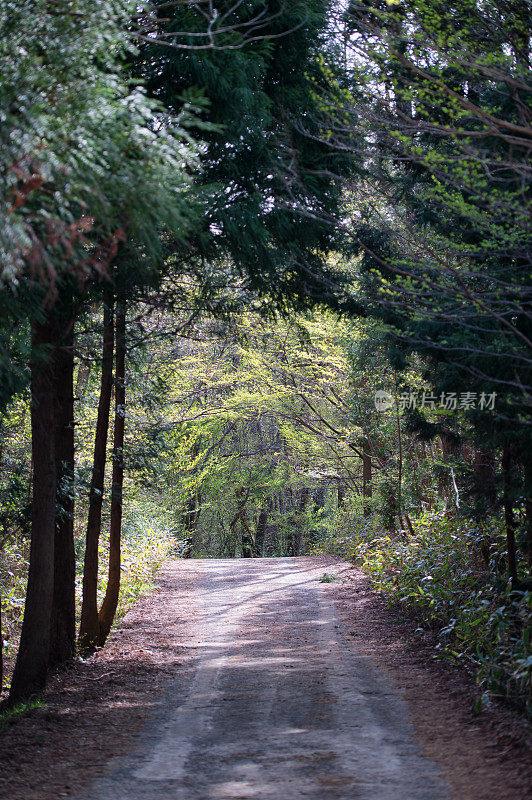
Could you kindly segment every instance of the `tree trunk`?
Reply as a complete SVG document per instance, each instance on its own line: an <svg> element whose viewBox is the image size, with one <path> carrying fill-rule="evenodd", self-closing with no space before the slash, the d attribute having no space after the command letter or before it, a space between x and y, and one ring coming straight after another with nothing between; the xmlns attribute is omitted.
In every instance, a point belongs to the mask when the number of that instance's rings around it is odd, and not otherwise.
<svg viewBox="0 0 532 800"><path fill-rule="evenodd" d="M304 486L300 491L298 510L297 527L294 551L294 556L300 556L304 543L304 535L305 529L304 522L302 518L307 506L310 496L310 489Z"/></svg>
<svg viewBox="0 0 532 800"><path fill-rule="evenodd" d="M95 435L94 454L87 526L83 582L83 592L79 644L81 652L88 653L92 652L99 642L99 627L97 601L98 561L98 548L100 535L106 455L113 376L113 301L109 291L104 298L104 320L101 386Z"/></svg>
<svg viewBox="0 0 532 800"><path fill-rule="evenodd" d="M182 515L182 522L189 536L194 534L196 529L197 505L197 496L195 492L188 499L185 510Z"/></svg>
<svg viewBox="0 0 532 800"><path fill-rule="evenodd" d="M190 496L187 501L185 509L181 515L181 521L185 528L187 534L185 547L180 557L190 558L193 551L199 520L201 501L201 496L200 491L196 488ZM196 461L201 449L201 437L197 437L194 442L191 451L191 460ZM193 474L197 474L197 464L193 470Z"/></svg>
<svg viewBox="0 0 532 800"><path fill-rule="evenodd" d="M506 535L507 557L508 569L512 586L516 586L518 581L517 570L515 533L515 520L513 508L512 487L512 458L510 445L504 444L502 460L503 482L503 502L505 519Z"/></svg>
<svg viewBox="0 0 532 800"><path fill-rule="evenodd" d="M365 436L362 442L363 452L362 464L363 474L363 512L365 517L370 516L371 510L371 503L369 502L372 496L372 469L371 450L368 440Z"/></svg>
<svg viewBox="0 0 532 800"><path fill-rule="evenodd" d="M31 519L32 524L29 569L24 616L20 641L9 698L11 706L42 691L45 685L48 669L50 645L50 623L52 610L54 575L54 550L56 494L55 442L54 429L55 417L51 359L50 354L43 362L41 349L46 346L54 347L53 332L51 325L34 322L32 332L31 394L32 398L31 414L33 473L33 493Z"/></svg>
<svg viewBox="0 0 532 800"><path fill-rule="evenodd" d="M481 450L476 448L474 454L474 472L475 486L478 494L482 499L483 506L480 510L480 519L486 516L495 508L497 497L495 482L496 469L495 471L495 456L493 451L489 450Z"/></svg>
<svg viewBox="0 0 532 800"><path fill-rule="evenodd" d="M99 645L103 646L109 634L117 609L120 587L121 557L121 535L123 496L124 458L125 402L125 361L126 353L125 330L125 302L117 303L116 324L116 359L115 382L115 408L113 454L111 509L110 522L109 563L108 580L105 597L99 613Z"/></svg>
<svg viewBox="0 0 532 800"><path fill-rule="evenodd" d="M255 536L255 555L262 558L264 551L265 539L268 514L267 508L263 507L260 512L258 518Z"/></svg>
<svg viewBox="0 0 532 800"><path fill-rule="evenodd" d="M57 315L56 320L58 339L58 346L55 354L53 374L55 402L55 453L57 494L54 553L54 585L50 640L50 665L62 663L71 659L75 651L75 560L74 537L74 394L73 390L74 356L73 312L69 303L68 313Z"/></svg>
<svg viewBox="0 0 532 800"><path fill-rule="evenodd" d="M322 482L316 489L314 493L313 498L314 507L316 511L321 509L324 507L326 498L326 487Z"/></svg>
<svg viewBox="0 0 532 800"><path fill-rule="evenodd" d="M2 601L1 590L0 593L0 693L3 687L3 644L2 623Z"/></svg>
<svg viewBox="0 0 532 800"><path fill-rule="evenodd" d="M241 540L242 544L242 558L252 558L254 554L255 543L254 541L253 534L248 524L245 508L240 512L240 517L242 532L242 536Z"/></svg>
<svg viewBox="0 0 532 800"><path fill-rule="evenodd" d="M404 529L404 526L402 518L403 508L402 487L403 475L403 455L402 432L400 419L399 406L397 394L395 399L396 411L397 428L398 450L398 467L397 490L397 512L401 528Z"/></svg>
<svg viewBox="0 0 532 800"><path fill-rule="evenodd" d="M75 394L76 399L80 401L83 400L87 387L90 375L90 364L79 363L77 375L76 379Z"/></svg>
<svg viewBox="0 0 532 800"><path fill-rule="evenodd" d="M526 536L527 558L528 567L532 570L532 453L526 452L524 456L525 500L526 522Z"/></svg>

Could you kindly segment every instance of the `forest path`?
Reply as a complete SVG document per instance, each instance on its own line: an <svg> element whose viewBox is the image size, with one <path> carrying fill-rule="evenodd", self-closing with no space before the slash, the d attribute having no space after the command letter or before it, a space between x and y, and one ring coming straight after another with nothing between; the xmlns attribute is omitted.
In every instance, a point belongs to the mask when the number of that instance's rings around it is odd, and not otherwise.
<svg viewBox="0 0 532 800"><path fill-rule="evenodd" d="M421 756L410 725L406 705L366 657L358 655L352 640L336 613L331 595L319 580L325 570L318 558L279 559L205 560L176 561L175 576L185 571L194 576L195 652L188 665L179 670L154 718L137 734L130 754L111 761L105 773L82 798L89 800L222 800L233 798L260 800L295 800L301 798L336 800L445 800L450 797L436 766ZM172 615L171 607L160 611Z"/></svg>

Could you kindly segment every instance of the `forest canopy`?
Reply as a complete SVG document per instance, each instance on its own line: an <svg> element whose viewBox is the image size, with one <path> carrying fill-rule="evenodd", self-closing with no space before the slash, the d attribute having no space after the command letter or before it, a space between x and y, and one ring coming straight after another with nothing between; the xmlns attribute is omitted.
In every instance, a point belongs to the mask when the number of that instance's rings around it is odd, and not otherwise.
<svg viewBox="0 0 532 800"><path fill-rule="evenodd" d="M5 686L11 705L42 691L51 668L104 645L115 620L145 587L166 556L244 558L330 552L355 560L385 596L417 614L421 624L438 631L440 650L474 669L485 691L531 709L532 520L531 217L532 85L530 0L463 0L452 4L419 0L267 0L235 1L7 0L0 9L0 547Z"/></svg>

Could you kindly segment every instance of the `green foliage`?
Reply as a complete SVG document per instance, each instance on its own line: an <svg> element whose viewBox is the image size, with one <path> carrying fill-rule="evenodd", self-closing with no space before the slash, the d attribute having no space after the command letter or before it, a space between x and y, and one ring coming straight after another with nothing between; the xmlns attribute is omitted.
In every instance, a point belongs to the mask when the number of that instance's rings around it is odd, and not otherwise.
<svg viewBox="0 0 532 800"><path fill-rule="evenodd" d="M313 497L322 490L348 479L351 453L346 413L342 406L347 391L346 364L342 343L348 327L326 313L273 323L253 314L243 314L226 324L206 318L198 322L183 340L165 353L158 373L165 387L159 409L153 408L154 439L157 443L157 467L146 478L177 512L175 523L180 538L195 537L194 555L240 555L242 539L246 540L246 526L255 537L261 514L267 514L266 551L273 555L285 555L300 547L313 523ZM142 446L137 432L137 449ZM294 530L299 543L294 546Z"/></svg>
<svg viewBox="0 0 532 800"><path fill-rule="evenodd" d="M333 75L340 71L339 59L322 47L327 30L329 5L325 0L303 0L235 3L225 0L216 5L217 13L238 27L220 39L218 47L195 52L190 47L191 39L174 32L202 32L206 23L194 4L180 4L168 11L167 31L179 45L173 49L146 42L139 54L137 69L153 96L174 112L180 106L182 92L200 88L208 102L207 120L214 126L206 133L200 181L204 189L205 217L195 237L195 250L206 260L217 264L224 258L230 258L237 275L244 277L247 286L267 297L269 307L308 306L317 302L338 303L335 284L344 280L327 261L328 252L337 237L333 227L315 211L319 208L329 215L337 212L342 195L333 173L352 173L354 160L332 150L320 140L319 110L315 86L323 88L330 82L321 64L326 60ZM245 44L241 34L258 13L262 17L259 40ZM191 258L189 248L180 257Z"/></svg>
<svg viewBox="0 0 532 800"><path fill-rule="evenodd" d="M314 555L326 552L349 561L357 561L360 542L372 541L383 532L377 515L373 514L368 517L364 517L361 499L351 497L345 508L337 509L335 513L325 518L320 526L316 526L310 553ZM359 534L355 537L353 533L355 530Z"/></svg>
<svg viewBox="0 0 532 800"><path fill-rule="evenodd" d="M16 656L24 609L28 565L29 549L29 543L14 537L6 541L0 549L0 589L2 612L2 627L4 666L8 672L13 663Z"/></svg>
<svg viewBox="0 0 532 800"><path fill-rule="evenodd" d="M197 121L197 107L183 101L172 117L146 96L141 86L130 81L124 64L134 51L127 28L129 17L139 9L131 0L75 0L66 8L56 2L26 0L3 3L0 12L0 323L0 409L28 383L29 321L43 318L66 285L85 301L90 283L96 295L111 271L132 294L141 285L156 281L168 251L162 233L176 241L182 240L197 217L197 205L190 193L191 175L198 166L198 145L188 131Z"/></svg>
<svg viewBox="0 0 532 800"><path fill-rule="evenodd" d="M162 511L156 498L140 497L125 500L122 557L122 579L116 621L120 619L140 596L153 589L155 573L166 558L175 554L176 541L172 533L172 519ZM28 542L13 539L5 542L0 550L0 589L2 600L2 614L6 675L8 679L4 684L9 687L9 677L16 654L24 610L29 550ZM77 526L76 553L77 578L76 582L77 610L79 615L80 609L84 546L83 508L77 512L82 524ZM99 559L98 601L103 600L107 579L108 535L103 535L100 545Z"/></svg>
<svg viewBox="0 0 532 800"><path fill-rule="evenodd" d="M79 588L100 371L100 325L94 306L108 277L129 303L123 575L118 617L152 584L154 571L180 540L194 556L292 555L323 550L356 560L389 600L415 612L422 624L439 631L440 652L474 666L483 689L518 702L531 694L531 592L514 589L528 585L526 517L530 528L530 302L531 226L529 2L462 0L454 5L417 0L332 5L324 0L278 1L265 3L220 0L208 34L203 4L170 3L161 19L142 3L145 17L174 47L134 32L139 5L129 0L6 0L0 9L0 540L0 576L8 661L12 660L23 603L30 476L28 374L30 322L45 317L64 292L75 299L77 366L75 522ZM400 395L429 391L498 393L494 414L468 409L402 409ZM499 515L503 498L515 521L519 581L507 582ZM98 598L104 593L108 543L110 474L106 475ZM393 401L387 414L374 408L375 391L389 392ZM329 310L342 308L364 320L338 321ZM510 466L502 476L499 462L503 447ZM192 124L202 131L201 145L189 134Z"/></svg>
<svg viewBox="0 0 532 800"><path fill-rule="evenodd" d="M171 521L168 516L161 512L155 499L139 498L126 503L124 520L122 554L122 579L116 620L120 619L139 597L153 588L155 574L163 562L171 555L175 555L176 541L171 530ZM100 590L103 596L106 581L100 578ZM104 560L106 555L105 541L102 541Z"/></svg>
<svg viewBox="0 0 532 800"><path fill-rule="evenodd" d="M527 452L531 449L530 398L532 379L530 352L532 326L530 280L532 229L530 210L532 75L529 56L530 4L525 2L463 0L452 4L404 0L395 4L352 2L342 22L346 45L352 56L352 92L344 97L344 107L366 135L368 200L349 187L348 209L354 252L360 254L353 307L356 312L379 320L386 334L389 361L398 372L398 390L415 388L407 371L421 355L422 377L435 393L496 393L495 407L488 412L477 407L436 420L412 412L408 424L429 442L442 432L474 441L477 449L511 448L516 466L514 501L531 492ZM337 128L333 142L348 147L348 138ZM481 507L482 497L470 501ZM521 467L528 473L523 481Z"/></svg>
<svg viewBox="0 0 532 800"><path fill-rule="evenodd" d="M3 3L0 15L0 101L2 160L0 255L3 281L16 284L29 271L51 290L63 271L74 270L79 278L106 269L108 254L129 228L145 245L158 246L157 228L170 214L178 228L184 217L182 195L190 153L182 135L157 116L157 108L146 100L139 88L128 85L120 61L130 47L123 23L135 6L125 0L77 0L66 13L60 13L48 2ZM152 198L148 209L141 196L144 192Z"/></svg>
<svg viewBox="0 0 532 800"><path fill-rule="evenodd" d="M399 605L408 613L413 613L422 625L438 633L438 650L441 655L461 662L475 670L480 687L494 696L505 698L532 713L532 591L513 591L501 571L501 562L504 556L504 535L499 521L494 519L480 527L448 515L431 513L413 520L414 535L383 535L370 523L362 524L356 515L345 515L342 528L330 533L316 549L347 557L360 565L374 586L392 605ZM488 553L489 565L484 560Z"/></svg>
<svg viewBox="0 0 532 800"><path fill-rule="evenodd" d="M172 522L168 515L161 511L155 498L151 498L147 495L134 497L129 496L126 492L122 536L121 583L118 606L115 618L115 623L122 617L138 598L154 587L154 576L161 564L171 555L175 555L176 541L171 528ZM104 526L99 545L98 604L104 598L107 582L107 568L109 543L108 532ZM77 553L77 593L78 613L80 609L84 546L84 525L79 527Z"/></svg>
<svg viewBox="0 0 532 800"><path fill-rule="evenodd" d="M4 731L8 727L16 722L27 712L42 707L43 701L39 699L35 699L27 702L18 704L7 710L0 712L0 732Z"/></svg>
<svg viewBox="0 0 532 800"><path fill-rule="evenodd" d="M31 445L30 422L30 412L28 398L25 394L17 397L0 417L0 449L2 454L0 478L0 507L2 511L0 518L0 541L5 537L10 538L14 531L19 535L27 532L28 518L30 467L26 456Z"/></svg>
<svg viewBox="0 0 532 800"><path fill-rule="evenodd" d="M340 580L336 574L328 573L324 573L318 580L323 583L329 583L340 582Z"/></svg>

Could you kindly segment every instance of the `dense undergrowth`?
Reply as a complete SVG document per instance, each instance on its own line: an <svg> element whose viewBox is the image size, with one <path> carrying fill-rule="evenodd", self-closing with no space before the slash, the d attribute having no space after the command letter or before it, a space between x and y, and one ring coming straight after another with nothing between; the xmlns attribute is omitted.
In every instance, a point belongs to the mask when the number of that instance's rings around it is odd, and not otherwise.
<svg viewBox="0 0 532 800"><path fill-rule="evenodd" d="M0 551L0 580L2 623L4 668L8 674L16 655L24 610L29 551L29 542L16 540L5 542L3 547Z"/></svg>
<svg viewBox="0 0 532 800"><path fill-rule="evenodd" d="M137 499L128 503L125 508L126 514L123 525L122 538L121 582L118 608L115 617L115 624L127 611L141 595L153 588L155 573L164 560L175 551L176 541L171 531L167 516L159 511L148 501ZM106 566L109 543L107 533L100 539L100 547L98 591L98 600L100 604L103 599L107 582ZM80 607L81 600L82 564L78 564L78 585L77 598Z"/></svg>
<svg viewBox="0 0 532 800"><path fill-rule="evenodd" d="M414 532L384 533L373 519L364 518L357 510L338 513L334 524L315 545L314 551L332 553L348 559L359 565L368 576L372 584L391 605L399 605L408 613L413 613L422 628L435 631L438 636L437 655L457 661L474 671L483 693L478 709L492 697L503 698L532 717L532 591L512 591L504 572L504 531L501 523L495 518L480 526L453 515L441 512L428 514L412 521Z"/></svg>
<svg viewBox="0 0 532 800"><path fill-rule="evenodd" d="M120 594L115 623L121 618L140 596L153 588L155 574L160 565L175 549L176 544L166 514L157 510L151 502L138 498L126 504L122 536L122 574ZM4 666L6 675L5 688L9 688L9 679L17 651L24 609L29 549L29 544L23 540L13 540L5 543L0 553L0 585L2 597L3 646ZM83 572L84 542L84 530L76 531L76 600L78 620L81 608L81 592ZM103 601L107 580L108 534L104 533L100 541L99 560L98 601Z"/></svg>

